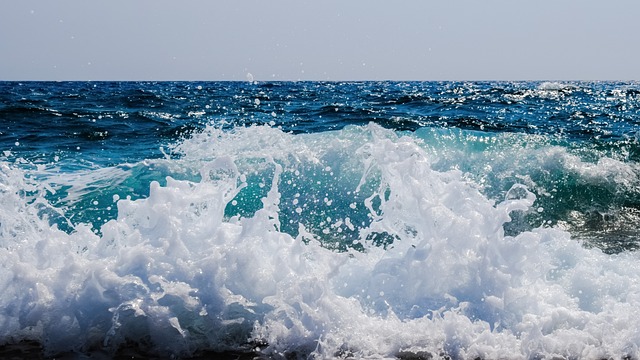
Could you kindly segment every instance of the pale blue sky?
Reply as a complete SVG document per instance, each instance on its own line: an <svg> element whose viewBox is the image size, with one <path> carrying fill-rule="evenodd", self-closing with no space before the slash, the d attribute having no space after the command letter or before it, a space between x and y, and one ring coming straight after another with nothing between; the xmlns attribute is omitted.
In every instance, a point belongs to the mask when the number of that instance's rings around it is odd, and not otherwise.
<svg viewBox="0 0 640 360"><path fill-rule="evenodd" d="M553 0L522 1L470 0L451 1L301 0L254 0L250 1L204 0L175 1L153 0L112 0L108 1L64 0L54 1L0 0L0 80L246 80L248 72L257 80L614 80L640 80L640 0L591 0L575 1Z"/></svg>

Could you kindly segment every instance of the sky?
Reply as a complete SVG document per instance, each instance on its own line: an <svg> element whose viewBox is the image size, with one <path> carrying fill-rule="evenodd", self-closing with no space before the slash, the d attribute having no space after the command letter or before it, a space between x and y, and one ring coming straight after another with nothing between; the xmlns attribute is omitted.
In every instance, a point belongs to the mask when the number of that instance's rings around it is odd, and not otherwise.
<svg viewBox="0 0 640 360"><path fill-rule="evenodd" d="M54 0L0 0L0 80L332 80L640 80L640 1L636 0L481 0L385 0L199 0L177 1L155 0Z"/></svg>

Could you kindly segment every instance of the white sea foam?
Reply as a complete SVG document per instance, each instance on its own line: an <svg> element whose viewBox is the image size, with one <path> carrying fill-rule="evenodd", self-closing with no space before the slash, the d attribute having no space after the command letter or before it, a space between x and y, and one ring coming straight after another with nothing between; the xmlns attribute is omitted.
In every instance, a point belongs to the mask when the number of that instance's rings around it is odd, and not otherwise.
<svg viewBox="0 0 640 360"><path fill-rule="evenodd" d="M554 82L545 82L541 83L538 87L539 90L550 91L556 91L565 89L571 87L571 85L565 83L552 81Z"/></svg>
<svg viewBox="0 0 640 360"><path fill-rule="evenodd" d="M542 82L534 89L527 89L516 93L506 94L503 96L507 99L514 102L521 102L528 98L533 98L552 99L557 100L564 99L567 94L575 90L575 86L571 84L559 82Z"/></svg>
<svg viewBox="0 0 640 360"><path fill-rule="evenodd" d="M102 226L100 237L81 225L71 235L57 229L39 214L47 204L38 194L39 184L34 184L18 170L4 162L0 169L0 344L28 338L42 342L49 353L72 350L113 349L132 341L154 353L187 356L200 349L242 349L251 339L265 344L260 351L273 356L298 355L374 357L393 357L404 351L445 353L456 358L596 358L640 356L640 271L636 252L609 256L595 249L587 249L562 230L546 227L506 237L502 227L512 212L531 208L536 197L522 185L514 185L500 204L488 199L457 170L433 170L433 158L417 140L371 125L330 133L295 136L262 126L225 132L210 128L175 148L183 156L174 162L200 171L201 181L167 180L165 187L153 182L147 199L117 201L118 217ZM322 235L299 224L295 235L282 231L283 197L292 185L282 179L298 172L301 164L335 173L335 184L351 184L350 193L364 192L362 201L347 209L368 212L369 224L342 222L358 229L363 251L336 252L320 245ZM271 174L260 208L250 216L225 216L225 208L247 187L251 172L257 169ZM374 234L395 239L385 248L371 245ZM327 221L331 236L341 239L334 226L338 220ZM320 199L336 197L322 193Z"/></svg>

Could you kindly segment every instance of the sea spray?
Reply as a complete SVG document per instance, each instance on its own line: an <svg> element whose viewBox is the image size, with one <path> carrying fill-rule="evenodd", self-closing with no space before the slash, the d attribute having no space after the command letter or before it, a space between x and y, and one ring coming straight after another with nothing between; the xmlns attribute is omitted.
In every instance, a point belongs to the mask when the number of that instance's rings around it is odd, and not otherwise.
<svg viewBox="0 0 640 360"><path fill-rule="evenodd" d="M159 159L177 175L150 184L148 197L117 201L117 217L104 224L96 235L88 224L76 224L73 231L62 231L41 209L50 207L45 198L46 191L12 164L2 163L1 281L1 341L5 344L29 339L42 343L48 355L63 352L116 351L133 346L149 354L189 356L204 350L250 350L258 346L260 353L271 356L321 356L390 357L410 353L446 354L456 358L533 358L554 356L592 358L639 356L640 289L637 253L607 255L596 249L588 249L560 228L540 227L506 236L502 227L517 213L532 208L537 198L524 184L513 184L500 202L491 199L460 170L435 168L436 159L420 139L372 125L319 134L295 135L267 127L240 128L227 132L210 127L174 147L175 159ZM241 196L257 196L260 203L239 200Z"/></svg>

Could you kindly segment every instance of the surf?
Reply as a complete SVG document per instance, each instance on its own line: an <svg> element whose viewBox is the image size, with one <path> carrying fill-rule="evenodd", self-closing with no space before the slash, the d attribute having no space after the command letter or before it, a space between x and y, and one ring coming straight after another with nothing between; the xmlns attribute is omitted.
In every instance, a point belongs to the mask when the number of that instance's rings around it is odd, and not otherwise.
<svg viewBox="0 0 640 360"><path fill-rule="evenodd" d="M167 148L166 156L119 169L121 181L113 183L110 191L77 193L70 189L56 205L47 200L57 188L48 185L46 171L38 178L14 163L2 161L0 232L1 342L7 344L33 340L43 345L46 354L106 352L113 355L130 346L148 354L190 357L205 351L244 351L272 357L392 357L423 353L461 358L610 357L639 356L637 333L640 296L636 252L624 251L610 255L588 245L557 224L530 225L509 230L507 225L526 212L538 213L540 193L526 181L513 182L505 189L494 192L463 168L449 165L446 156L428 145L446 138L442 134L399 132L371 124L322 133L294 134L269 126L236 127L230 130L210 125ZM74 222L62 204L86 198L112 207L111 215L99 221ZM126 187L118 187L130 177L137 179L147 173L147 193L127 198ZM501 137L489 137L473 146L502 143ZM540 141L539 150L547 153L555 148ZM94 172L81 181L94 181ZM69 229L58 225L69 220Z"/></svg>

